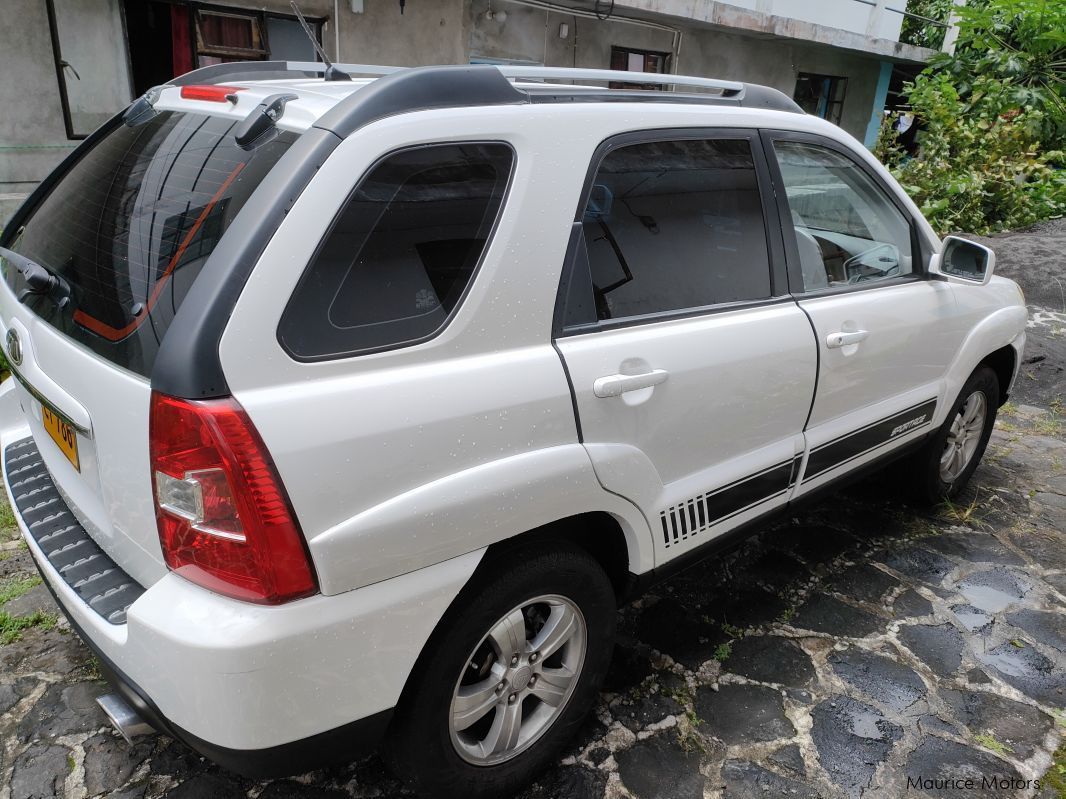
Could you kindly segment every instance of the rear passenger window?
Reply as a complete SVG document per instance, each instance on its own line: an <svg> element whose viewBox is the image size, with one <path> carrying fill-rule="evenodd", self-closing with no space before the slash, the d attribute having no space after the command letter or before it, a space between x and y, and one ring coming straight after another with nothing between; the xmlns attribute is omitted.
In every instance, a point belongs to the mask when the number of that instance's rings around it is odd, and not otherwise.
<svg viewBox="0 0 1066 799"><path fill-rule="evenodd" d="M766 233L755 167L749 140L702 139L639 143L618 148L607 155L598 169L584 213L583 227L598 321L660 313L725 303L770 298L771 288Z"/></svg>
<svg viewBox="0 0 1066 799"><path fill-rule="evenodd" d="M443 326L464 293L481 258L503 200L513 161L513 150L501 143L465 143L427 146L400 151L379 162L356 188L308 267L287 306L279 325L279 341L294 357L309 360L343 356L415 342L434 334Z"/></svg>

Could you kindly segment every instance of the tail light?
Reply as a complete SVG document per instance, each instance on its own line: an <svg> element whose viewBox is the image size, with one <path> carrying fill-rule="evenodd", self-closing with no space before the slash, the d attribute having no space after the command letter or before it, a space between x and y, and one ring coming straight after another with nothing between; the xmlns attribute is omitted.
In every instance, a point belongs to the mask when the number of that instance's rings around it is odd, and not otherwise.
<svg viewBox="0 0 1066 799"><path fill-rule="evenodd" d="M303 539L283 487L265 447L247 414L233 398L192 402L152 392L150 415L150 452L157 521L164 556L169 567L186 578L213 591L247 601L274 604L313 594L318 588Z"/></svg>

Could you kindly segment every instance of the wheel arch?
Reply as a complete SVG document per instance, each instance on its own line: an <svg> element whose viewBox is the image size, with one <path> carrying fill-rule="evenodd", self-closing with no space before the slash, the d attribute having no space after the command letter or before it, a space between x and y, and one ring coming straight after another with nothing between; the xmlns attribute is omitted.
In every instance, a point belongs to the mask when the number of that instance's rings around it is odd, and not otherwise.
<svg viewBox="0 0 1066 799"><path fill-rule="evenodd" d="M562 518L526 531L510 538L496 542L489 547L482 562L493 556L540 543L549 545L554 541L572 544L591 555L602 567L610 580L619 600L627 595L630 587L633 556L630 552L630 542L618 517L606 511L589 511Z"/></svg>
<svg viewBox="0 0 1066 799"><path fill-rule="evenodd" d="M1001 406L1007 401L1018 364L1018 354L1013 346L1009 344L988 354L978 366L989 366L995 373L999 383L999 392L998 405Z"/></svg>

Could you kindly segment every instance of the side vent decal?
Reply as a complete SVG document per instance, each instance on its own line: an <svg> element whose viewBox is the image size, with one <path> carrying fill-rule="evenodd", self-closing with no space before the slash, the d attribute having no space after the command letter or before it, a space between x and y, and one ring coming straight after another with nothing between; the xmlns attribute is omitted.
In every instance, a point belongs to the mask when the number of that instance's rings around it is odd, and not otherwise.
<svg viewBox="0 0 1066 799"><path fill-rule="evenodd" d="M792 485L802 457L798 456L790 460L780 463L760 472L723 487L701 494L670 507L660 512L660 517L664 546L668 548L704 532L711 527L729 519L748 509L786 493Z"/></svg>

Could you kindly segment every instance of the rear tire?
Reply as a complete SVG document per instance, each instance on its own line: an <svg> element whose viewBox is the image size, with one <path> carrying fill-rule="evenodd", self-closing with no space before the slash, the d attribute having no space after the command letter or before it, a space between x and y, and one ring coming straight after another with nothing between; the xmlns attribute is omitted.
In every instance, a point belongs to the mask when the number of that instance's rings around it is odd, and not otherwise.
<svg viewBox="0 0 1066 799"><path fill-rule="evenodd" d="M955 497L965 487L980 463L992 431L999 404L999 382L994 370L982 365L970 376L952 407L943 425L911 460L913 485L917 499L930 503L937 503Z"/></svg>
<svg viewBox="0 0 1066 799"><path fill-rule="evenodd" d="M590 555L566 542L543 542L488 555L439 626L413 669L382 751L394 773L425 796L497 799L519 790L553 761L584 720L595 701L611 658L616 609L614 592L606 573Z"/></svg>

